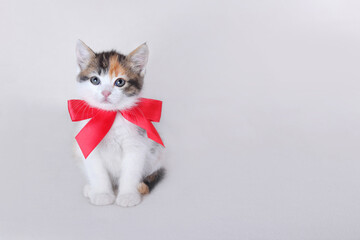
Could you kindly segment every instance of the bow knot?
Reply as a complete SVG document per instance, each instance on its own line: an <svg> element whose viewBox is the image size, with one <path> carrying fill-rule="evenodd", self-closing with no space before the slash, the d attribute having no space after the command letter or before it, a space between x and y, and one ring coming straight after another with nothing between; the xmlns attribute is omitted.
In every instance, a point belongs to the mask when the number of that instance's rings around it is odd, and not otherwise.
<svg viewBox="0 0 360 240"><path fill-rule="evenodd" d="M85 158L91 153L107 134L114 123L117 113L120 112L123 117L130 122L146 130L148 137L154 141L164 146L164 145L157 131L151 122L159 122L161 117L162 101L144 98L141 98L137 105L129 109L120 111L107 111L92 107L83 100L68 100L68 108L71 120L75 122L92 118L80 131L75 138Z"/></svg>

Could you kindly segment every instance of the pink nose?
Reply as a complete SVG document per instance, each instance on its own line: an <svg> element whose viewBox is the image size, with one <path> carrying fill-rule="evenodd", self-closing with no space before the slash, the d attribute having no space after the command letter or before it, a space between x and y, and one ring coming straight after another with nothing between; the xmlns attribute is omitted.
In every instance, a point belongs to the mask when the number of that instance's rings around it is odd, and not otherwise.
<svg viewBox="0 0 360 240"><path fill-rule="evenodd" d="M108 97L111 93L111 92L107 90L104 90L101 92L104 97Z"/></svg>

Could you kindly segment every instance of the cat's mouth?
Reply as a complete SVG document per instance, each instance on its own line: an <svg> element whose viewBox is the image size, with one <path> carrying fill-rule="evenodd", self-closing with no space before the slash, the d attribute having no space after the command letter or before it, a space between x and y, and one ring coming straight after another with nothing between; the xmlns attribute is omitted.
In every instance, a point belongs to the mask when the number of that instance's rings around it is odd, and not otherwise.
<svg viewBox="0 0 360 240"><path fill-rule="evenodd" d="M101 102L101 103L110 104L111 104L111 102L108 98L104 98Z"/></svg>

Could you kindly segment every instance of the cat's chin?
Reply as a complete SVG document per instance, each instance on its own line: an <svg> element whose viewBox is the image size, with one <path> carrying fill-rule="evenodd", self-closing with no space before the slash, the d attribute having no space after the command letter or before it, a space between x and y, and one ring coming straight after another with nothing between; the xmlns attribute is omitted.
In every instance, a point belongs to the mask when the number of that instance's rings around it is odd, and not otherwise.
<svg viewBox="0 0 360 240"><path fill-rule="evenodd" d="M136 105L138 101L138 97L130 97L118 103L113 103L108 100L99 102L83 99L92 107L108 111L116 111L128 109Z"/></svg>
<svg viewBox="0 0 360 240"><path fill-rule="evenodd" d="M102 102L97 104L96 103L95 107L103 110L110 111L115 111L120 110L122 109L113 104L108 102Z"/></svg>

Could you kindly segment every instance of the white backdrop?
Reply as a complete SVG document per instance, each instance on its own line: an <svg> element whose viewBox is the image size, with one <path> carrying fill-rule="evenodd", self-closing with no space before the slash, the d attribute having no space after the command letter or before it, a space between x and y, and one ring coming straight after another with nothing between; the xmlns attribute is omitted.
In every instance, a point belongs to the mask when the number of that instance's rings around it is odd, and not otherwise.
<svg viewBox="0 0 360 240"><path fill-rule="evenodd" d="M199 1L189 0L167 1L22 1L0 0L0 72L1 76L0 107L0 239L184 239L335 239L360 239L360 180L359 125L360 119L359 96L360 32L360 1L333 0L257 1ZM74 47L78 37L96 51L115 48L126 54L146 40L150 49L150 57L143 96L164 100L163 119L157 126L166 145L167 178L138 207L126 209L117 206L99 207L91 206L81 194L84 180L71 157L72 127L66 108L66 100L74 97L76 67Z"/></svg>

